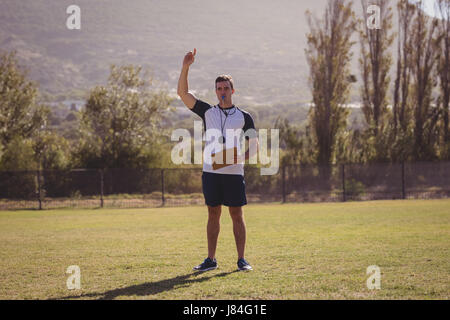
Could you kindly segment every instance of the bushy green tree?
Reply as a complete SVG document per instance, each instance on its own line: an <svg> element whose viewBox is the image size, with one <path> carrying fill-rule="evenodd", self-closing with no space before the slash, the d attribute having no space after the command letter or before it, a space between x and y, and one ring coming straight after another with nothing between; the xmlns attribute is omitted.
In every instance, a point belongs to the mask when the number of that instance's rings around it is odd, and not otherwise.
<svg viewBox="0 0 450 320"><path fill-rule="evenodd" d="M152 146L158 146L159 129L158 122L163 112L169 108L171 100L165 91L157 90L153 87L151 78L142 74L142 68L131 65L117 67L113 64L107 85L94 87L90 93L85 107L81 113L81 139L75 154L75 162L77 166L92 168L121 168L146 167L155 161L156 154L152 152Z"/></svg>
<svg viewBox="0 0 450 320"><path fill-rule="evenodd" d="M45 122L49 112L48 108L38 103L38 91L35 84L27 79L27 74L25 70L19 66L15 53L0 53L0 145L4 150L2 158L3 170L26 169L37 169L32 159L25 159L17 150L24 148L28 150L32 139L41 128L45 126ZM14 156L19 157L14 161Z"/></svg>
<svg viewBox="0 0 450 320"><path fill-rule="evenodd" d="M281 156L281 165L300 164L310 164L316 162L316 151L312 136L310 125L307 125L304 130L290 124L288 119L279 117L275 123L275 128L279 129L280 143L280 147L282 151Z"/></svg>
<svg viewBox="0 0 450 320"><path fill-rule="evenodd" d="M32 146L34 153L34 158L42 170L62 170L69 169L71 165L71 159L70 157L71 151L69 142L63 137L51 131L47 130L40 132L34 137Z"/></svg>
<svg viewBox="0 0 450 320"><path fill-rule="evenodd" d="M19 136L15 136L7 145L3 147L3 152L2 156L0 160L0 170L5 171L15 171L38 170L38 164L34 155L33 144L32 139L23 139Z"/></svg>

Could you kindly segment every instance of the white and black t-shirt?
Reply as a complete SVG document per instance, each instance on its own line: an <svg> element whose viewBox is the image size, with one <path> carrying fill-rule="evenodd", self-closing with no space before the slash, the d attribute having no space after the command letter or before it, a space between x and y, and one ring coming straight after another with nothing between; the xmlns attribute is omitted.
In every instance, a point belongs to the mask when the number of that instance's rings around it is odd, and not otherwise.
<svg viewBox="0 0 450 320"><path fill-rule="evenodd" d="M250 114L238 108L233 105L231 108L223 109L219 105L212 106L198 99L191 110L202 118L204 125L206 142L205 144L203 162L203 171L208 172L222 174L237 174L244 175L244 169L242 163L233 164L216 170L212 168L211 154L220 152L226 149L231 149L236 146L239 155L245 151L241 149L241 140L245 135L246 139L256 137L254 122ZM242 130L240 135L236 134ZM227 136L232 138L227 140ZM224 136L224 142L222 139Z"/></svg>

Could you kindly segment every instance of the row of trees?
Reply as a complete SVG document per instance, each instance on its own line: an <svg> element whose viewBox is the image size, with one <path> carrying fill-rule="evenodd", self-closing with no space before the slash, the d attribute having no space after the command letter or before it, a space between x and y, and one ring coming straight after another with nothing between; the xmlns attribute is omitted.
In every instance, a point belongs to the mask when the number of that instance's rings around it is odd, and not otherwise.
<svg viewBox="0 0 450 320"><path fill-rule="evenodd" d="M356 20L352 2L344 0L329 0L323 19L318 19L307 13L310 31L307 35L308 45L306 55L310 70L310 81L313 104L309 114L309 121L305 130L298 129L282 118L276 125L281 128L282 145L288 149L283 161L327 164L343 162L410 161L450 159L449 113L450 31L450 3L446 0L437 0L436 10L441 19L428 17L423 10L423 1L411 2L407 0L397 1L398 18L397 31L393 31L393 13L388 0L361 0L361 8L365 14L369 5L377 5L380 10L380 29L373 29L366 23L369 13L364 19ZM360 95L367 129L348 131L347 126L349 90L356 77L349 72L352 59L352 48L357 42L355 38L359 39L360 51L359 63L362 81ZM397 38L397 49L396 64L390 50L394 45ZM391 80L391 70L395 75L395 79Z"/></svg>
<svg viewBox="0 0 450 320"><path fill-rule="evenodd" d="M393 13L388 0L361 0L362 9L366 14L369 4L380 7L380 29L370 29L365 19L358 20L355 15L352 2L345 0L329 0L323 18L318 19L307 13L310 31L307 35L306 57L310 68L310 80L313 106L309 112L309 119L305 129L300 130L284 119L279 119L274 127L282 129L280 134L284 163L317 163L323 165L345 162L398 161L450 159L449 105L450 35L450 6L448 0L437 0L440 19L428 17L422 10L422 0L414 4L407 0L398 0L398 26L395 33L393 26ZM111 73L106 85L93 88L89 93L86 104L80 114L75 141L68 141L51 130L47 122L50 109L41 103L36 85L27 79L27 73L19 67L14 53L0 54L0 170L12 170L80 168L140 168L170 165L170 146L160 122L163 115L169 109L171 100L165 91L155 89L149 76L139 66L111 66ZM362 108L367 126L362 130L347 130L349 92L357 77L351 74L352 50L359 38L360 51L359 64L362 80L360 90ZM396 63L391 51L396 39ZM326 166L322 166L325 179L330 173Z"/></svg>
<svg viewBox="0 0 450 320"><path fill-rule="evenodd" d="M48 124L49 108L42 103L35 83L27 79L27 72L18 65L16 54L13 52L0 54L0 170L68 169L73 168L107 168L126 167L131 168L161 166L168 160L160 138L161 129L158 124L162 116L169 108L171 100L165 91L154 89L150 76L140 68L131 65L119 67L112 66L110 76L106 85L93 88L90 92L85 106L79 115L79 125L75 134L75 141L69 141L55 132Z"/></svg>

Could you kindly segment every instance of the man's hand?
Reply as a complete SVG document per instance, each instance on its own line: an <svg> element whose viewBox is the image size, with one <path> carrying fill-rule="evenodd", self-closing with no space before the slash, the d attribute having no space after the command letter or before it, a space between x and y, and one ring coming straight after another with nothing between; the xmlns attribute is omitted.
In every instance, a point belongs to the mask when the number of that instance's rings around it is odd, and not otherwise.
<svg viewBox="0 0 450 320"><path fill-rule="evenodd" d="M186 54L183 61L183 67L188 67L195 61L196 49L195 47L192 53L192 51L191 51Z"/></svg>
<svg viewBox="0 0 450 320"><path fill-rule="evenodd" d="M197 100L188 90L188 76L189 66L194 62L196 53L196 49L194 48L193 52L188 52L185 56L183 60L183 64L178 83L178 87L177 92L179 96L185 105L190 109L194 107Z"/></svg>

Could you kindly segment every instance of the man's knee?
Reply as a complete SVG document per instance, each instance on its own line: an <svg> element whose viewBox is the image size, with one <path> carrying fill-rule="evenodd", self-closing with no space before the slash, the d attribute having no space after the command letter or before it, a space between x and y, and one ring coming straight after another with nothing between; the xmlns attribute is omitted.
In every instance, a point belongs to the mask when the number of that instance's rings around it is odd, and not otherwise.
<svg viewBox="0 0 450 320"><path fill-rule="evenodd" d="M233 221L238 221L243 219L243 214L242 207L229 207L229 212L231 217Z"/></svg>
<svg viewBox="0 0 450 320"><path fill-rule="evenodd" d="M221 205L213 207L212 206L208 206L208 209L209 219L219 219L221 214Z"/></svg>

